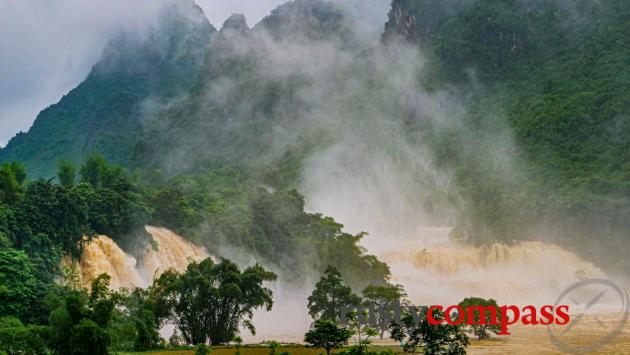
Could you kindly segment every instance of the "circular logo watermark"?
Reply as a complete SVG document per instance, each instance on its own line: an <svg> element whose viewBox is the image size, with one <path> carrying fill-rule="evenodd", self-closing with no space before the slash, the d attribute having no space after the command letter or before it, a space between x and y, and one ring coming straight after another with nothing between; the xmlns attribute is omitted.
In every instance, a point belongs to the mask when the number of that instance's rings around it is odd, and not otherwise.
<svg viewBox="0 0 630 355"><path fill-rule="evenodd" d="M595 351L609 344L617 338L623 330L628 320L628 294L624 289L610 280L602 279L586 279L572 285L563 292L555 302L554 307L565 304L570 304L572 309L578 310L578 314L572 314L570 322L562 327L548 327L548 335L551 343L561 351L569 353L583 353ZM611 320L602 321L598 318L597 313L591 312L598 306L602 305L606 299L606 308L609 314L617 315ZM588 327L597 327L597 332L589 331L587 337L580 334L578 330L581 325L586 325L588 317L592 319ZM573 339L570 333L575 333Z"/></svg>

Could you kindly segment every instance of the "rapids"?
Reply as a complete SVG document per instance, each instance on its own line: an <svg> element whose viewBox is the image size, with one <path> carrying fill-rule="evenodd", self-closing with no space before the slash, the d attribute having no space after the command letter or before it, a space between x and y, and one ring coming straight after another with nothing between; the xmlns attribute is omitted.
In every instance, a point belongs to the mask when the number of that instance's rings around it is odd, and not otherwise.
<svg viewBox="0 0 630 355"><path fill-rule="evenodd" d="M146 247L140 254L137 259L126 253L110 238L106 236L97 236L89 243L85 245L82 255L76 267L82 284L88 288L92 280L102 273L108 273L111 277L110 286L114 289L122 288L147 287L153 280L166 270L171 269L180 272L184 271L189 263L203 260L209 256L208 252L203 248L197 246L178 235L168 229L146 226L146 230L151 236L155 243Z"/></svg>
<svg viewBox="0 0 630 355"><path fill-rule="evenodd" d="M141 278L136 267L136 259L123 251L111 238L102 235L94 238L90 243L85 246L78 265L78 269L82 284L89 288L90 283L99 275L106 272L111 278L110 287L116 289L123 287L128 288L139 286L145 286L146 282Z"/></svg>
<svg viewBox="0 0 630 355"><path fill-rule="evenodd" d="M465 297L474 296L497 299L500 304L552 304L565 288L585 278L605 277L604 273L594 265L570 251L555 245L542 242L518 242L513 244L495 243L478 247L456 243L448 239L449 228L428 228L418 231L418 238L400 241L380 253L380 259L388 263L392 271L392 282L404 285L412 301L418 304L456 304Z"/></svg>

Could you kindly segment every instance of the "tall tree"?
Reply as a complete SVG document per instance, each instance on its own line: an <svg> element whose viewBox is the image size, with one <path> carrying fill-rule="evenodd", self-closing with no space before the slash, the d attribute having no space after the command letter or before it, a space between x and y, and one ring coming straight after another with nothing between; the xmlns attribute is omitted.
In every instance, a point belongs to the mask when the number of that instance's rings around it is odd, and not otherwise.
<svg viewBox="0 0 630 355"><path fill-rule="evenodd" d="M257 264L241 272L237 265L226 259L215 264L210 257L199 263L192 263L182 275L169 270L154 282L152 290L156 297L157 314L163 314L165 309L169 317L177 326L188 344L205 344L208 340L213 344L225 344L232 340L239 331L239 326L244 325L255 335L255 328L252 322L253 310L260 308L271 309L273 303L271 290L263 286L263 282L276 280L276 275Z"/></svg>
<svg viewBox="0 0 630 355"><path fill-rule="evenodd" d="M4 317L0 319L0 353L11 355L46 355L45 342L41 335L46 327L38 326L24 326L19 319L11 317Z"/></svg>
<svg viewBox="0 0 630 355"><path fill-rule="evenodd" d="M85 290L69 292L65 297L65 301L50 314L49 323L49 344L54 355L108 355L108 348L111 342L110 334L106 330L110 322L112 313L119 300L119 294L108 289L110 278L107 274L101 274L91 283L91 291L89 295Z"/></svg>
<svg viewBox="0 0 630 355"><path fill-rule="evenodd" d="M316 320L329 320L337 322L341 321L345 321L343 312L349 312L352 308L360 305L361 301L360 297L354 294L349 286L345 285L341 275L337 269L332 266L328 266L323 277L317 283L313 292L308 298L308 307L310 316Z"/></svg>
<svg viewBox="0 0 630 355"><path fill-rule="evenodd" d="M74 184L76 177L76 169L75 165L67 161L61 160L58 167L58 178L61 185L66 188L70 188Z"/></svg>
<svg viewBox="0 0 630 355"><path fill-rule="evenodd" d="M10 248L0 249L0 317L9 316L20 318L24 320L28 319L33 305L36 301L37 290L41 285L36 278L34 272L33 267L26 253Z"/></svg>
<svg viewBox="0 0 630 355"><path fill-rule="evenodd" d="M94 188L100 187L106 173L107 169L107 165L105 161L101 156L97 155L93 155L86 158L83 164L80 169L81 182L89 184Z"/></svg>
<svg viewBox="0 0 630 355"><path fill-rule="evenodd" d="M385 331L389 329L390 323L394 316L395 307L403 302L403 299L406 295L402 286L400 285L388 285L383 286L370 285L363 290L364 305L370 309L370 316L373 320L379 333L380 338L383 339Z"/></svg>
<svg viewBox="0 0 630 355"><path fill-rule="evenodd" d="M26 175L22 166L16 163L3 163L0 167L0 202L3 202L7 204L15 204L19 199L23 191L22 185L25 181Z"/></svg>

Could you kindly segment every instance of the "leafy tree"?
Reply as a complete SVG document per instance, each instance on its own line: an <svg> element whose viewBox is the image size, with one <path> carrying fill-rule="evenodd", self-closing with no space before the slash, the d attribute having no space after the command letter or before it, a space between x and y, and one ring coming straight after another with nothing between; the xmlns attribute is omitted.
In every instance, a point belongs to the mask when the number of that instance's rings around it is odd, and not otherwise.
<svg viewBox="0 0 630 355"><path fill-rule="evenodd" d="M36 300L38 293L38 289L42 286L36 277L29 257L23 251L19 251L12 248L2 248L0 251L0 316L13 316L22 319L28 319Z"/></svg>
<svg viewBox="0 0 630 355"><path fill-rule="evenodd" d="M501 328L497 314L499 307L494 299L485 299L477 297L469 297L458 303L469 317L467 323L473 323L467 326L469 332L478 337L479 340L485 339L490 337L490 332L497 334L500 332Z"/></svg>
<svg viewBox="0 0 630 355"><path fill-rule="evenodd" d="M173 347L175 347L180 346L184 344L184 342L182 338L177 329L175 329L173 333L169 339L169 345Z"/></svg>
<svg viewBox="0 0 630 355"><path fill-rule="evenodd" d="M267 348L270 350L269 355L276 355L277 350L280 346L280 344L278 341L272 340L267 342Z"/></svg>
<svg viewBox="0 0 630 355"><path fill-rule="evenodd" d="M462 355L466 353L466 347L469 343L469 340L461 327L444 323L437 325L430 324L426 316L427 307L420 307L420 311L414 310L418 314L407 313L402 317L400 324L393 322L390 329L392 339L399 341L402 347L405 352L414 353L418 347L423 347L425 354L429 355L439 354L458 355ZM435 308L433 314L434 319L439 320L444 320L444 314Z"/></svg>
<svg viewBox="0 0 630 355"><path fill-rule="evenodd" d="M103 328L93 321L87 318L84 318L76 325L72 327L71 334L69 341L69 348L65 350L71 355L109 355L108 348L110 344L110 338L107 332Z"/></svg>
<svg viewBox="0 0 630 355"><path fill-rule="evenodd" d="M104 181L107 174L108 169L109 169L105 161L101 156L97 155L93 155L87 157L84 162L80 169L81 181L82 183L86 183L90 185L95 189L100 187Z"/></svg>
<svg viewBox="0 0 630 355"><path fill-rule="evenodd" d="M212 351L212 349L206 345L204 344L198 344L195 350L195 355L209 355Z"/></svg>
<svg viewBox="0 0 630 355"><path fill-rule="evenodd" d="M3 163L0 167L0 201L9 204L13 204L18 201L23 191L23 187L22 185L26 177L23 167L17 163Z"/></svg>
<svg viewBox="0 0 630 355"><path fill-rule="evenodd" d="M240 352L243 341L242 337L237 335L232 340L235 345L236 349L236 355L240 355Z"/></svg>
<svg viewBox="0 0 630 355"><path fill-rule="evenodd" d="M20 162L14 161L9 164L8 165L10 169L15 177L18 184L22 186L23 186L26 180L27 175L26 171L24 167Z"/></svg>
<svg viewBox="0 0 630 355"><path fill-rule="evenodd" d="M345 284L340 274L334 266L328 266L323 276L317 283L313 292L308 298L308 307L310 316L316 320L329 320L337 322L344 320L341 312L350 311L350 307L355 307L359 305L361 301L360 297L353 294L351 288Z"/></svg>
<svg viewBox="0 0 630 355"><path fill-rule="evenodd" d="M335 322L328 320L316 320L309 331L305 334L304 341L308 344L315 348L321 348L325 349L327 354L329 355L331 350L340 348L344 345L347 344L352 335L352 332L346 328L340 326Z"/></svg>
<svg viewBox="0 0 630 355"><path fill-rule="evenodd" d="M110 335L106 329L110 322L114 308L119 301L119 294L108 290L110 277L106 274L102 274L93 281L91 286L92 290L89 294L85 291L70 291L65 297L65 302L57 307L50 315L49 322L49 342L53 354L58 355L86 355L90 354L101 355L107 355L111 339Z"/></svg>
<svg viewBox="0 0 630 355"><path fill-rule="evenodd" d="M354 347L353 352L359 354L367 354L367 348L371 342L370 338L378 335L377 330L369 326L366 321L367 320L368 312L364 310L360 313L353 311L347 314L346 318L349 325L349 329L351 333L355 335L356 343Z"/></svg>
<svg viewBox="0 0 630 355"><path fill-rule="evenodd" d="M134 349L140 351L145 351L157 347L160 340L160 338L154 315L152 311L144 309L140 311L134 319L134 323L136 332L136 337L134 341Z"/></svg>
<svg viewBox="0 0 630 355"><path fill-rule="evenodd" d="M362 293L365 305L370 308L370 317L373 318L379 331L380 338L383 339L385 331L389 329L391 319L393 319L395 310L394 308L397 304L400 305L406 295L402 286L400 285L389 285L381 286L371 285L365 288Z"/></svg>
<svg viewBox="0 0 630 355"><path fill-rule="evenodd" d="M45 252L50 253L42 243L49 243L77 257L79 256L79 250L78 243L84 235L89 235L89 208L84 191L74 188L66 190L48 181L38 180L28 185L27 189L15 212L17 223L28 228L21 228L16 234L16 245L28 251L31 256L38 255L46 259ZM48 271L58 269L58 260L45 260L49 265L41 265ZM48 241L38 241L39 237Z"/></svg>
<svg viewBox="0 0 630 355"><path fill-rule="evenodd" d="M88 201L90 214L90 223L95 232L111 236L114 238L128 235L144 226L148 218L148 210L144 203L141 189L135 184L131 180L120 168L105 166L98 188L95 188L93 193Z"/></svg>
<svg viewBox="0 0 630 355"><path fill-rule="evenodd" d="M8 355L42 355L46 354L45 347L45 340L41 337L46 327L36 326L24 326L19 319L11 317L0 318L0 352L4 352Z"/></svg>
<svg viewBox="0 0 630 355"><path fill-rule="evenodd" d="M75 165L67 161L61 160L58 167L58 178L61 185L66 188L70 188L74 185L76 178L76 169Z"/></svg>
<svg viewBox="0 0 630 355"><path fill-rule="evenodd" d="M271 290L263 286L263 282L276 280L276 275L257 264L241 272L237 265L226 259L222 259L220 263L215 264L210 257L199 263L192 263L182 275L168 270L153 283L152 290L156 297L156 309L166 310L169 317L177 326L188 344L205 344L209 339L212 344L224 344L232 340L239 331L241 323L255 335L255 328L251 320L255 309L263 307L270 311L273 303Z"/></svg>

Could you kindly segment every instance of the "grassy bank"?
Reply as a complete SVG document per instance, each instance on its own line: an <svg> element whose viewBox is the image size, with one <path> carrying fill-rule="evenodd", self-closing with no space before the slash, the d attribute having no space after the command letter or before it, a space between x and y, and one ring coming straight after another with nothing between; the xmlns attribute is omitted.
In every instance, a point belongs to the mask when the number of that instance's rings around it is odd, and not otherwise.
<svg viewBox="0 0 630 355"><path fill-rule="evenodd" d="M321 349L315 349L297 345L286 345L288 346L281 347L275 352L278 354L285 353L289 353L293 355L314 355L325 354L325 350ZM161 350L145 352L121 353L117 353L120 355L194 355L194 349L170 349L165 350ZM240 355L269 355L270 351L266 346L248 346L241 348ZM233 347L214 347L211 355L234 355L237 350ZM396 353L403 353L400 347L396 346L375 346L370 348L371 351L382 351L386 349L390 349ZM339 353L342 349L330 351L332 353Z"/></svg>

